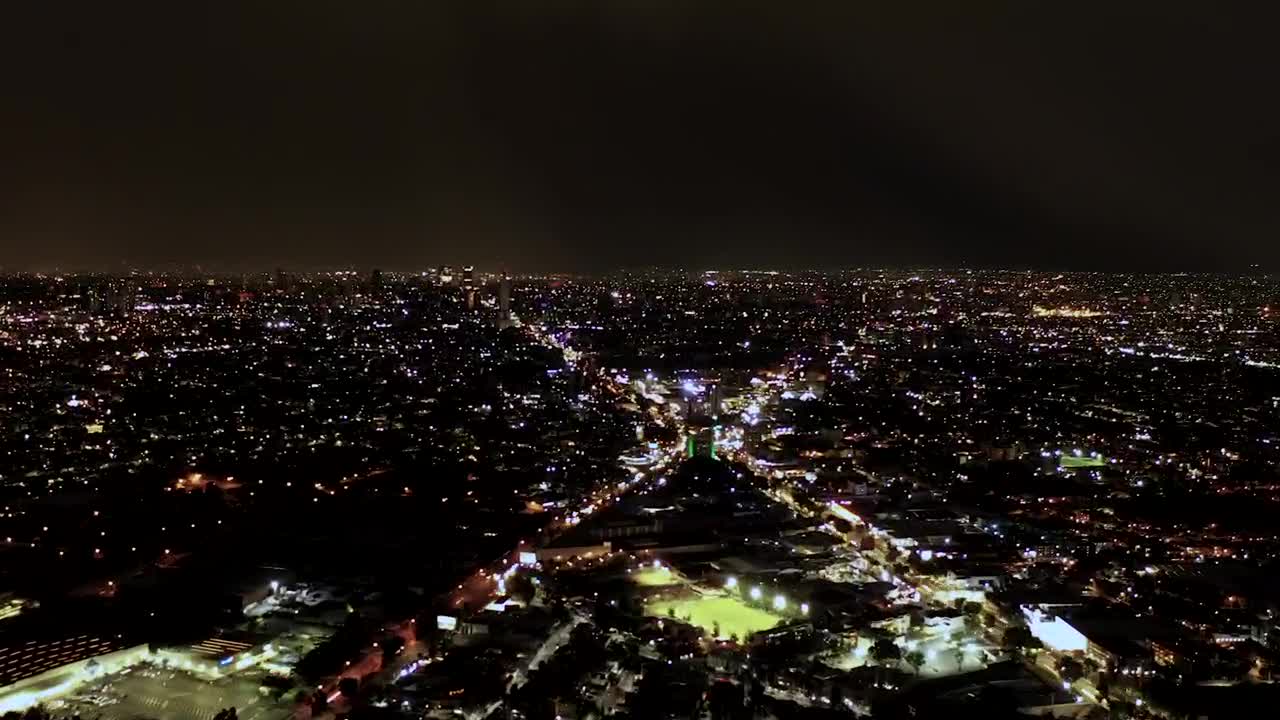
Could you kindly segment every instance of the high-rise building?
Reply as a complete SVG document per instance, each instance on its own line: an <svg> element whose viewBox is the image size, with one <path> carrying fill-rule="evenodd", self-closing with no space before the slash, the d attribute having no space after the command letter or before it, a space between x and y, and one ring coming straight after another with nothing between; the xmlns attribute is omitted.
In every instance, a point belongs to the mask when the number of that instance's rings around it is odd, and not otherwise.
<svg viewBox="0 0 1280 720"><path fill-rule="evenodd" d="M136 306L136 298L135 291L131 284L127 282L119 283L112 281L107 284L104 293L101 309L109 313L121 316L129 316Z"/></svg>
<svg viewBox="0 0 1280 720"><path fill-rule="evenodd" d="M82 293L87 311L92 314L96 314L102 311L103 303L103 288L99 285L88 285L83 289Z"/></svg>
<svg viewBox="0 0 1280 720"><path fill-rule="evenodd" d="M462 284L464 288L476 288L475 275L475 270L473 266L464 266L462 273Z"/></svg>
<svg viewBox="0 0 1280 720"><path fill-rule="evenodd" d="M511 300L511 280L509 276L504 273L499 282L498 291L498 304L499 308L498 321L498 327L503 328L510 327L512 323L512 319L510 306Z"/></svg>
<svg viewBox="0 0 1280 720"><path fill-rule="evenodd" d="M720 415L722 405L722 390L719 381L714 381L707 386L706 396L707 414L713 417Z"/></svg>
<svg viewBox="0 0 1280 720"><path fill-rule="evenodd" d="M451 266L445 265L440 268L438 277L441 285L448 286L453 284L454 280L454 271Z"/></svg>

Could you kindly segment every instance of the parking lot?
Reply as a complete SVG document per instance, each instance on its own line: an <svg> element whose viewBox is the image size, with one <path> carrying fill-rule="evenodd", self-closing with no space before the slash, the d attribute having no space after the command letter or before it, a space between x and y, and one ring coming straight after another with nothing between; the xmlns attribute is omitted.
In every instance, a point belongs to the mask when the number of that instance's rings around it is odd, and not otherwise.
<svg viewBox="0 0 1280 720"><path fill-rule="evenodd" d="M143 664L122 675L113 676L87 685L74 695L49 705L56 712L106 720L210 720L222 709L235 706L240 720L283 720L292 716L292 708L286 700L278 700L260 694L258 678L248 676L228 678L210 682L181 671L166 670Z"/></svg>

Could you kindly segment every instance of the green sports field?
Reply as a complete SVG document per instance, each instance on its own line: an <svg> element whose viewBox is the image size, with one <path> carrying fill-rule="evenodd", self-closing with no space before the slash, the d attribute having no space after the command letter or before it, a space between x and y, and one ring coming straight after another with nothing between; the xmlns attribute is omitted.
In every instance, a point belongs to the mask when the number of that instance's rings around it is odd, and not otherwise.
<svg viewBox="0 0 1280 720"><path fill-rule="evenodd" d="M1106 465L1106 458L1098 457L1091 457L1087 456L1079 457L1064 454L1058 459L1061 467L1069 469L1096 467L1101 467Z"/></svg>
<svg viewBox="0 0 1280 720"><path fill-rule="evenodd" d="M680 580L669 568L664 567L656 568L646 566L631 573L631 580L641 587L665 587L679 584Z"/></svg>
<svg viewBox="0 0 1280 720"><path fill-rule="evenodd" d="M719 624L721 639L735 635L742 640L752 633L773 628L780 622L781 618L769 612L752 607L734 597L720 596L695 596L678 599L655 600L646 605L645 612L654 617L668 617L668 608L674 608L676 617L683 620L687 614L691 622L710 633L715 625Z"/></svg>

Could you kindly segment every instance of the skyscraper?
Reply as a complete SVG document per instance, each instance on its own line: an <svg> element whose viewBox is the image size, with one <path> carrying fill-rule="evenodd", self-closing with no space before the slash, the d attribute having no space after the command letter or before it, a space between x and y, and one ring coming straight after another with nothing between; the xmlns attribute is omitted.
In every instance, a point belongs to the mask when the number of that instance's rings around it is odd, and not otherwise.
<svg viewBox="0 0 1280 720"><path fill-rule="evenodd" d="M498 303L499 307L498 322L499 328L506 328L511 326L512 320L510 307L511 297L511 279L505 272L499 282L498 293Z"/></svg>

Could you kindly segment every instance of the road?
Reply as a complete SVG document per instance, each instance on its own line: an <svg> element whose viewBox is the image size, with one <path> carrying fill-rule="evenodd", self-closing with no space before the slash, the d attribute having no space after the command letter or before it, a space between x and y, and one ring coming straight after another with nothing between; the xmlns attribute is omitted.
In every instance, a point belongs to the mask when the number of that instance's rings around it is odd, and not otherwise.
<svg viewBox="0 0 1280 720"><path fill-rule="evenodd" d="M507 692L517 689L526 683L531 672L540 667L542 663L551 658L567 643L575 627L586 620L580 616L574 616L572 619L556 626L523 667L516 668L507 686ZM488 718L502 706L501 701L496 701L476 715L479 719Z"/></svg>
<svg viewBox="0 0 1280 720"><path fill-rule="evenodd" d="M525 684L530 673L538 668L544 662L555 655L568 640L574 629L586 619L575 615L571 620L556 627L553 631L529 660L525 667L517 669L508 685L508 691L517 688Z"/></svg>

